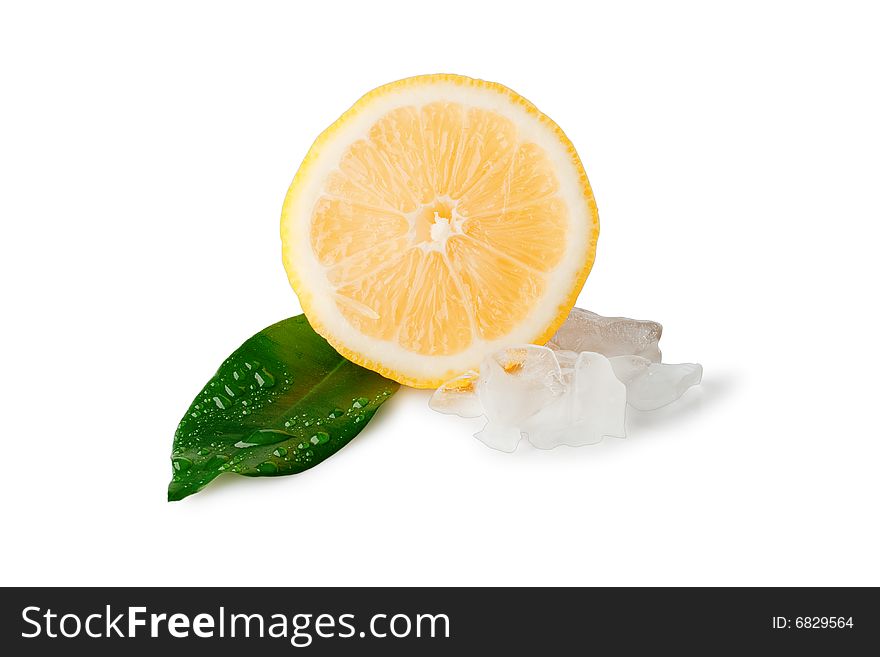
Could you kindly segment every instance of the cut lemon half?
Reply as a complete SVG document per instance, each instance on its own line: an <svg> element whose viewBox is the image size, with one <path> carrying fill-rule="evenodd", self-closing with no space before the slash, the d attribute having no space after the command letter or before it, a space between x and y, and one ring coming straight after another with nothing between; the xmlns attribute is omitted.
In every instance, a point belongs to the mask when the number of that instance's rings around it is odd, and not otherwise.
<svg viewBox="0 0 880 657"><path fill-rule="evenodd" d="M409 386L435 387L467 370L477 368L483 357L501 348L520 343L545 343L566 318L593 264L598 233L598 214L590 186L577 152L559 127L528 101L502 85L455 75L425 75L390 83L365 95L315 141L291 184L282 211L281 232L285 270L311 325L346 358Z"/></svg>

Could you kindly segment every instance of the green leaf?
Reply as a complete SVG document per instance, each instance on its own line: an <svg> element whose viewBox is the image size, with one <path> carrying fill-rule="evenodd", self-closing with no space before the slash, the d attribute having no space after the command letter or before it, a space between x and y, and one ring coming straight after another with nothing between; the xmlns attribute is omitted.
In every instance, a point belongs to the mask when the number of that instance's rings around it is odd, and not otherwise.
<svg viewBox="0 0 880 657"><path fill-rule="evenodd" d="M298 473L316 465L338 451L360 432L381 405L399 388L399 384L352 363L341 356L310 327L303 314L270 326L252 337L231 354L193 402L175 432L172 459L173 477L168 489L168 501L175 501L196 493L221 473L230 472L248 476L278 476Z"/></svg>

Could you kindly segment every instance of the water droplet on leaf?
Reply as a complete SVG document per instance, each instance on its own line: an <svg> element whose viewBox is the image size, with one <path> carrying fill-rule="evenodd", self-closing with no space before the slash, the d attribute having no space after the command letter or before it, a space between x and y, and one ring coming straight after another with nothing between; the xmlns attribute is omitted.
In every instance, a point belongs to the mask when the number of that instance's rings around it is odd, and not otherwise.
<svg viewBox="0 0 880 657"><path fill-rule="evenodd" d="M172 462L175 471L180 472L184 472L189 469L192 465L192 461L186 458L182 457L174 458Z"/></svg>
<svg viewBox="0 0 880 657"><path fill-rule="evenodd" d="M330 439L329 434L325 432L317 432L315 435L311 436L310 441L313 445L324 444L328 443Z"/></svg>

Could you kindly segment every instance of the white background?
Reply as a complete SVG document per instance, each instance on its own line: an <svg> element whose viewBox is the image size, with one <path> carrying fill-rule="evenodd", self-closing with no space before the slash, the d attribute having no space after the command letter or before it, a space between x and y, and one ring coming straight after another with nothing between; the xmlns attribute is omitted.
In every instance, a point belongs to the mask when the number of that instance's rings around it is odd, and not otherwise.
<svg viewBox="0 0 880 657"><path fill-rule="evenodd" d="M880 165L877 15L869 3L718 3L376 2L3 3L0 13L0 213L2 220L3 347L0 584L452 585L577 584L878 585L878 319L876 295ZM262 327L300 311L281 266L278 222L285 191L313 138L366 91L391 80L429 72L453 72L505 83L537 104L561 125L581 153L598 201L602 226L597 261L578 304L600 312L662 321L665 360L702 362L705 382L670 409L628 416L629 438L578 449L491 451L470 436L480 423L432 413L424 391L402 390L346 449L321 466L293 478L223 478L182 503L165 502L172 433L191 400L229 352Z"/></svg>

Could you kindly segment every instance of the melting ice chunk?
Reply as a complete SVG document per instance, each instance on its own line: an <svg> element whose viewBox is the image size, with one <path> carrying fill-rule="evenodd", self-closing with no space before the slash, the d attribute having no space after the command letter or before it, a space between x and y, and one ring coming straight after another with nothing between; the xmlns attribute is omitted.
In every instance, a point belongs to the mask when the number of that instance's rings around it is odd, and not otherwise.
<svg viewBox="0 0 880 657"><path fill-rule="evenodd" d="M636 355L644 357L653 362L661 362L661 353L658 345L662 332L662 326L657 322L619 317L605 317L580 308L573 308L567 319L547 344L553 349L578 352L589 351L596 352L610 358L615 356Z"/></svg>
<svg viewBox="0 0 880 657"><path fill-rule="evenodd" d="M702 365L692 363L672 364L653 363L647 359L639 356L620 356L609 359L615 374L626 386L628 403L638 410L648 411L657 409L670 403L681 397L687 389L700 383L702 376Z"/></svg>
<svg viewBox="0 0 880 657"><path fill-rule="evenodd" d="M491 447L504 451L514 451L522 436L522 426L526 419L550 405L565 392L561 371L555 355L548 347L524 345L519 347L502 350L486 358L481 365L477 389L477 395L487 420L486 427L474 436Z"/></svg>
<svg viewBox="0 0 880 657"><path fill-rule="evenodd" d="M464 374L449 381L438 388L432 396L428 404L433 410L446 414L457 415L464 418L475 418L483 415L483 409L476 392L476 386L479 376L477 372L469 371Z"/></svg>
<svg viewBox="0 0 880 657"><path fill-rule="evenodd" d="M592 352L582 352L577 356L565 393L525 420L521 428L534 446L544 449L549 449L562 445L579 446L601 442L604 436L625 437L625 410L627 395L625 386L615 375L610 362L605 356Z"/></svg>
<svg viewBox="0 0 880 657"><path fill-rule="evenodd" d="M475 436L492 448L513 452L524 435L538 448L549 449L562 444L576 446L600 442L604 436L625 437L625 409L627 403L640 410L653 410L676 400L690 387L700 383L703 368L697 364L662 364L658 343L662 332L662 326L655 322L622 318L609 318L575 307L566 321L545 347L526 345L502 350L485 359L478 373L471 371L444 384L432 396L430 406L436 411L468 417L486 416L486 426Z"/></svg>
<svg viewBox="0 0 880 657"><path fill-rule="evenodd" d="M456 378L440 387L431 398L430 405L435 411L467 417L486 416L486 425L475 436L490 447L507 452L513 452L524 435L537 447L548 449L564 444L575 446L600 442L603 436L624 437L626 388L616 377L608 359L597 353L556 353L546 347L525 345L497 352L483 361L479 377L472 372ZM565 362L565 368L560 367L560 360Z"/></svg>
<svg viewBox="0 0 880 657"><path fill-rule="evenodd" d="M579 356L579 352L564 350L557 350L553 349L559 363L563 378L568 384L573 377L575 364Z"/></svg>

